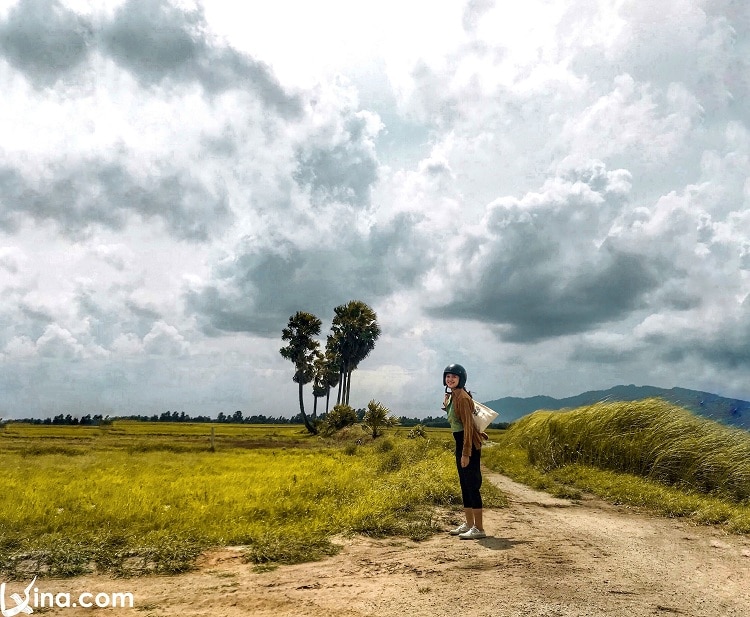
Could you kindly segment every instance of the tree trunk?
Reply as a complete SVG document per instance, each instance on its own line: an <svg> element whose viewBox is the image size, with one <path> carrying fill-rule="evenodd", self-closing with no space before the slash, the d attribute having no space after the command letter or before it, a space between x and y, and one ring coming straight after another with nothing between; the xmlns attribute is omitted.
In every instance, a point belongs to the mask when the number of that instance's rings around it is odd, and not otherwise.
<svg viewBox="0 0 750 617"><path fill-rule="evenodd" d="M350 394L351 380L351 376L354 368L350 368L347 373L346 386L346 402L345 404L349 405Z"/></svg>
<svg viewBox="0 0 750 617"><path fill-rule="evenodd" d="M343 372L343 379L344 383L342 395L342 404L348 405L348 397L350 372L349 367L347 362Z"/></svg>
<svg viewBox="0 0 750 617"><path fill-rule="evenodd" d="M313 434L317 434L317 430L314 425L310 422L304 410L303 391L303 384L300 378L299 387L299 401L301 416L302 414L304 424L309 433Z"/></svg>
<svg viewBox="0 0 750 617"><path fill-rule="evenodd" d="M336 403L337 405L341 404L342 391L343 383L343 368L342 368L339 373L339 377L337 395Z"/></svg>
<svg viewBox="0 0 750 617"><path fill-rule="evenodd" d="M330 413L329 412L330 389L330 386L327 387L326 396L326 414Z"/></svg>

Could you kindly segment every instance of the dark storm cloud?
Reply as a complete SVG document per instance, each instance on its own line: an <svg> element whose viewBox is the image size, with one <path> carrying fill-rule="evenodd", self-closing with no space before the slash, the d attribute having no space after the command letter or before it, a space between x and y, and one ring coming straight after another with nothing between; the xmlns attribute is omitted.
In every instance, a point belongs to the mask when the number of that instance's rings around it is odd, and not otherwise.
<svg viewBox="0 0 750 617"><path fill-rule="evenodd" d="M86 60L94 35L92 26L88 21L65 8L56 0L22 0L10 10L7 20L0 23L0 51L12 66L29 76L32 82L38 85L47 85L55 82L59 76L76 67Z"/></svg>
<svg viewBox="0 0 750 617"><path fill-rule="evenodd" d="M168 77L176 80L192 78L197 59L206 52L206 44L202 37L201 28L204 19L199 11L187 12L178 9L167 2L159 0L129 0L118 9L112 21L104 25L100 34L102 46L109 56L128 69L138 78L151 83L156 83Z"/></svg>
<svg viewBox="0 0 750 617"><path fill-rule="evenodd" d="M463 264L462 274L451 288L453 295L439 305L433 304L429 312L438 317L478 320L496 327L506 341L534 342L559 336L585 332L603 323L620 320L646 304L650 295L667 281L684 276L668 259L639 253L617 239L608 237L610 226L625 202L629 185L629 175L621 170L608 173L600 162L561 172L558 177L547 182L539 193L530 193L520 200L510 198L499 200L488 208L485 235L466 238L453 257L454 263Z"/></svg>
<svg viewBox="0 0 750 617"><path fill-rule="evenodd" d="M32 182L10 167L0 168L0 228L12 232L22 214L36 221L55 221L66 235L73 237L87 233L91 225L114 229L122 229L130 215L137 214L146 219L158 218L162 220L172 235L178 238L194 241L206 241L214 229L227 223L231 217L225 194L210 189L184 171L171 171L138 179L120 164L93 161L51 168L48 179Z"/></svg>
<svg viewBox="0 0 750 617"><path fill-rule="evenodd" d="M149 85L167 82L197 81L211 94L229 89L240 88L254 91L267 106L272 107L284 116L295 116L301 112L301 102L296 96L287 94L273 76L267 66L239 54L232 49L212 46L206 37L204 17L201 10L185 11L175 7L165 0L130 0L119 8L112 22L105 24L101 33L102 47L111 58L128 70L139 80Z"/></svg>
<svg viewBox="0 0 750 617"><path fill-rule="evenodd" d="M644 337L644 342L659 350L664 360L679 361L688 358L696 358L710 366L715 366L725 370L750 370L750 296L737 309L734 313L725 314L717 328L701 328L704 324L697 321L693 329L684 328L677 333L670 333L667 326L664 332L652 332Z"/></svg>
<svg viewBox="0 0 750 617"><path fill-rule="evenodd" d="M26 74L36 85L50 85L88 59L91 51L96 50L113 60L146 86L198 82L210 95L235 88L254 92L265 105L285 117L294 117L301 113L300 97L285 92L266 65L238 53L233 49L214 44L209 38L202 10L187 11L174 6L166 0L130 0L117 9L113 19L93 23L65 8L55 0L21 0L10 12L6 21L0 23L0 51L13 67Z"/></svg>
<svg viewBox="0 0 750 617"><path fill-rule="evenodd" d="M643 304L645 294L657 287L661 277L658 269L643 256L622 252L605 245L585 263L579 263L570 268L558 261L559 253L554 246L544 248L538 245L524 250L516 250L484 268L475 289L464 292L447 305L433 310L433 314L440 317L473 319L499 326L503 339L514 342L533 342L563 335L584 332L601 323L620 319Z"/></svg>
<svg viewBox="0 0 750 617"><path fill-rule="evenodd" d="M224 332L249 332L264 336L277 336L290 316L300 309L318 315L322 320L336 305L346 301L346 295L341 289L343 282L335 254L324 249L311 252L304 252L286 243L281 243L277 248L283 248L283 253L261 251L239 254L231 265L216 272L213 283L199 290L189 292L186 299L188 310L197 313L206 333L213 334Z"/></svg>
<svg viewBox="0 0 750 617"><path fill-rule="evenodd" d="M217 268L212 278L213 282L200 289L191 290L186 295L188 311L197 315L205 331L210 334L225 332L248 332L263 336L278 336L289 316L300 310L311 312L326 322L331 318L334 307L355 298L373 301L397 290L414 284L424 268L412 229L413 218L402 215L360 237L347 228L329 236L317 246L306 248L297 247L288 240L277 240L271 248L248 242L237 248L235 259L228 264Z"/></svg>

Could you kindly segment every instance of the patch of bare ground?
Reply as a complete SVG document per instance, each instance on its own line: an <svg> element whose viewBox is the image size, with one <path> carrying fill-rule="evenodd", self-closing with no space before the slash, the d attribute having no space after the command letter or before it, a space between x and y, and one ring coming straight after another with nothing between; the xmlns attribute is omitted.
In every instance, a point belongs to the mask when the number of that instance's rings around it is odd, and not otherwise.
<svg viewBox="0 0 750 617"><path fill-rule="evenodd" d="M648 616L713 617L745 617L750 615L750 537L725 534L718 528L695 526L683 520L659 518L605 503L589 496L578 502L557 499L514 482L498 474L486 473L485 480L495 483L510 497L510 508L485 511L487 538L471 542L442 534L421 542L399 539L341 538L342 552L320 562L286 566L260 574L243 561L241 547L218 550L203 555L195 571L179 576L114 579L92 576L56 581L40 580L39 588L69 593L127 591L134 593L135 609L53 609L45 612L75 617L87 615L204 616L311 616L342 617L346 616L463 615L503 617L644 617ZM446 517L445 529L460 521Z"/></svg>

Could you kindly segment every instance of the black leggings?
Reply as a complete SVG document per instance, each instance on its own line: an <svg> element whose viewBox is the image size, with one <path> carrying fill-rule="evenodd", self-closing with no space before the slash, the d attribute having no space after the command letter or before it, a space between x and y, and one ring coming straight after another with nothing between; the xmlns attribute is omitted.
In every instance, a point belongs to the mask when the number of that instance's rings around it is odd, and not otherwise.
<svg viewBox="0 0 750 617"><path fill-rule="evenodd" d="M480 491L482 480L480 465L481 450L473 446L469 460L469 464L465 467L461 467L461 460L463 447L464 431L453 432L456 443L455 455L464 508L479 509L483 507Z"/></svg>

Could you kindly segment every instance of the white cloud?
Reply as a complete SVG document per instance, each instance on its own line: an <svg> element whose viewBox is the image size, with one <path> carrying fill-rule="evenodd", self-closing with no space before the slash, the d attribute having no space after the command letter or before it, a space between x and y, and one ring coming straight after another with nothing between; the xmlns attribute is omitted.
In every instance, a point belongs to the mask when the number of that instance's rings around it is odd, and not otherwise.
<svg viewBox="0 0 750 617"><path fill-rule="evenodd" d="M174 326L167 324L162 321L157 321L154 325L151 330L143 339L143 343L144 351L150 355L165 356L179 356L184 354L188 351L189 345L185 339Z"/></svg>
<svg viewBox="0 0 750 617"><path fill-rule="evenodd" d="M44 357L51 357L61 359L71 359L82 358L85 352L85 348L78 341L67 329L63 328L56 324L51 324L45 328L45 330L41 337L36 341L36 347L39 354Z"/></svg>
<svg viewBox="0 0 750 617"><path fill-rule="evenodd" d="M17 247L9 246L11 247L0 247L0 267L8 273L12 275L18 274L28 259L24 253Z"/></svg>
<svg viewBox="0 0 750 617"><path fill-rule="evenodd" d="M122 271L126 268L126 266L134 260L135 254L130 248L123 244L110 244L112 245L99 244L91 249L92 255L100 259L117 270Z"/></svg>

